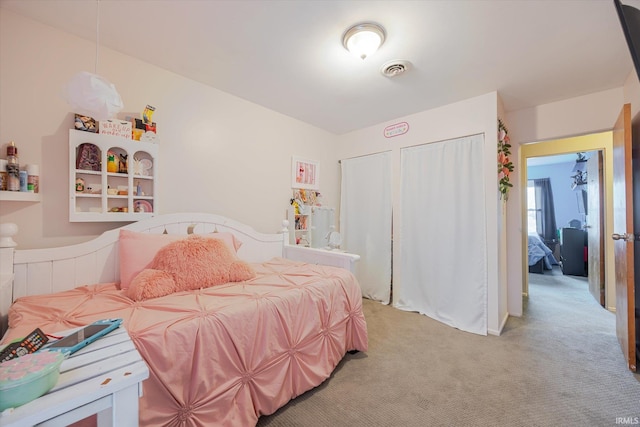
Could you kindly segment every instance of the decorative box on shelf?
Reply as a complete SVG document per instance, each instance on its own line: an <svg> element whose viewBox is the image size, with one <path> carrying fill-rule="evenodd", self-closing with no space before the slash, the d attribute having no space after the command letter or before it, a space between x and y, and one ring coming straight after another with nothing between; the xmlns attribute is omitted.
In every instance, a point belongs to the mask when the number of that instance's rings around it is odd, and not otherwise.
<svg viewBox="0 0 640 427"><path fill-rule="evenodd" d="M132 135L132 123L128 121L109 119L110 120L99 121L98 130L99 134L109 135L127 139L131 139Z"/></svg>

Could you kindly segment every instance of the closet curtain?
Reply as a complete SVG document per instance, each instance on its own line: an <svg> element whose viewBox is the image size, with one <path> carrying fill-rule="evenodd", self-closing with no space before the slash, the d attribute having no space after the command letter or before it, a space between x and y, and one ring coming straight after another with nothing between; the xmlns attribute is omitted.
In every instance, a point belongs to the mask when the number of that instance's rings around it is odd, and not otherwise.
<svg viewBox="0 0 640 427"><path fill-rule="evenodd" d="M340 231L342 242L341 249L360 255L360 259L356 264L356 276L360 284L363 297L389 304L391 289L392 208L391 185L391 152L382 153L341 160L342 179L341 184Z"/></svg>
<svg viewBox="0 0 640 427"><path fill-rule="evenodd" d="M483 156L484 135L478 135L401 149L401 189L399 234L399 253L394 267L399 269L398 274L394 274L394 305L400 309L418 312L461 330L483 335L487 335L487 247Z"/></svg>
<svg viewBox="0 0 640 427"><path fill-rule="evenodd" d="M554 205L553 196L550 178L542 178L540 179L533 179L534 183L537 213L536 211L537 219L536 217L537 232L547 247L554 248L557 240L557 230Z"/></svg>

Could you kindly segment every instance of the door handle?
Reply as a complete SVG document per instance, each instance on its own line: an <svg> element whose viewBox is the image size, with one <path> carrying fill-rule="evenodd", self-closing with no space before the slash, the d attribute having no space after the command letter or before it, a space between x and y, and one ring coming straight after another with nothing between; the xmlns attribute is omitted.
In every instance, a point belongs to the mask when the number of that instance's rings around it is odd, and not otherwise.
<svg viewBox="0 0 640 427"><path fill-rule="evenodd" d="M611 237L612 237L613 240L622 240L628 242L632 242L635 240L635 236L633 234L625 233L620 234L618 233L613 233Z"/></svg>

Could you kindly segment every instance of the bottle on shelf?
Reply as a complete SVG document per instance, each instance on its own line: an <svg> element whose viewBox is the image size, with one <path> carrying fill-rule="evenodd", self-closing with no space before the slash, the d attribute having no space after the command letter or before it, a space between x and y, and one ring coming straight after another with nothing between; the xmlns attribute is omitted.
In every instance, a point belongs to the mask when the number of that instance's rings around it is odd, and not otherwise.
<svg viewBox="0 0 640 427"><path fill-rule="evenodd" d="M19 191L22 192L27 192L28 190L28 183L27 185L28 178L28 174L26 170L20 170L19 173L19 177L20 187Z"/></svg>
<svg viewBox="0 0 640 427"><path fill-rule="evenodd" d="M6 168L7 176L7 191L20 191L20 172L18 155L18 151L14 141L10 141L9 145L7 147L7 164Z"/></svg>
<svg viewBox="0 0 640 427"><path fill-rule="evenodd" d="M7 166L7 160L5 159L0 159L0 191L7 191L7 170L6 172Z"/></svg>
<svg viewBox="0 0 640 427"><path fill-rule="evenodd" d="M28 175L28 191L34 193L39 193L39 169L38 165L33 164L29 164L26 168Z"/></svg>

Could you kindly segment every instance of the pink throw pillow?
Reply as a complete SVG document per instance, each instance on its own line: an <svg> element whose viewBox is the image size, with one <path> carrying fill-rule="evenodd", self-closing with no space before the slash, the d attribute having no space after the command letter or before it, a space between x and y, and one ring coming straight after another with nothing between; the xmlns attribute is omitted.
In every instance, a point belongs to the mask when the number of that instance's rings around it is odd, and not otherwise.
<svg viewBox="0 0 640 427"><path fill-rule="evenodd" d="M237 254L237 252L243 244L233 233L227 232L215 232L209 234L197 235L199 236L217 239L224 241L230 249L232 249L233 254Z"/></svg>
<svg viewBox="0 0 640 427"><path fill-rule="evenodd" d="M134 300L139 301L164 296L175 292L175 282L172 275L170 273L163 271L151 269L146 269L142 271L134 278L126 292L128 297Z"/></svg>
<svg viewBox="0 0 640 427"><path fill-rule="evenodd" d="M172 275L178 290L188 290L205 288L222 284L247 280L255 277L255 272L246 262L239 260L226 243L218 239L193 235L187 238L172 243L159 250L153 260L151 268L167 272Z"/></svg>
<svg viewBox="0 0 640 427"><path fill-rule="evenodd" d="M220 239L193 235L186 238L172 242L160 249L154 257L150 268L142 270L133 280L126 292L129 298L140 301L167 295L176 292L199 289L228 283L248 280L255 277L255 273L249 264L238 259L225 242Z"/></svg>
<svg viewBox="0 0 640 427"><path fill-rule="evenodd" d="M126 230L120 230L119 241L120 283L120 288L124 290L128 289L133 279L143 270L150 267L152 261L158 250L173 242L188 237L184 235L156 234L137 232ZM222 240L236 253L243 243L230 232L222 232L220 233L211 233L204 236Z"/></svg>

